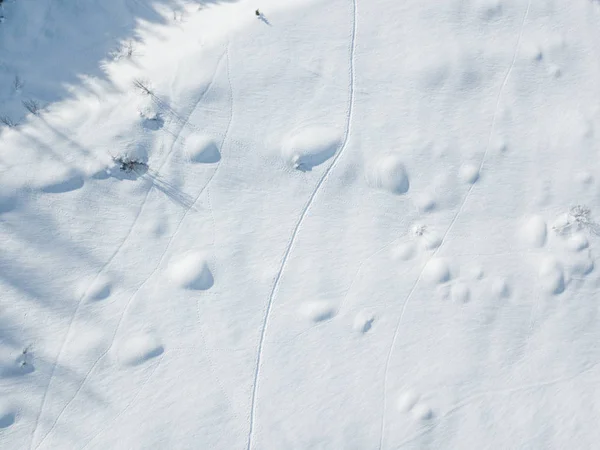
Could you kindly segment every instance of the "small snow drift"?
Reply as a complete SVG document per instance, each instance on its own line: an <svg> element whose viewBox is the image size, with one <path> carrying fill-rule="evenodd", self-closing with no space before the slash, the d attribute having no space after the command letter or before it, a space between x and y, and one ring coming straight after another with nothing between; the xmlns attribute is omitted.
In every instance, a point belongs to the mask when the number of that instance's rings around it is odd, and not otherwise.
<svg viewBox="0 0 600 450"><path fill-rule="evenodd" d="M86 295L88 299L95 300L101 300L105 299L110 295L111 291L111 283L108 277L101 275L92 283L88 290Z"/></svg>
<svg viewBox="0 0 600 450"><path fill-rule="evenodd" d="M320 322L332 319L335 315L335 308L329 302L323 301L312 301L302 304L300 311L303 316L314 322Z"/></svg>
<svg viewBox="0 0 600 450"><path fill-rule="evenodd" d="M558 262L551 258L544 259L540 265L538 274L540 286L547 294L559 294L564 291L565 287L564 273L562 267Z"/></svg>
<svg viewBox="0 0 600 450"><path fill-rule="evenodd" d="M367 311L360 311L356 316L354 320L353 328L355 331L363 334L369 331L372 327L373 321L374 323L375 318L373 314Z"/></svg>
<svg viewBox="0 0 600 450"><path fill-rule="evenodd" d="M282 149L282 156L287 163L298 170L309 171L314 167L322 164L333 156L340 146L340 139L338 134L335 130L325 127L310 127L301 130L293 135L283 142Z"/></svg>
<svg viewBox="0 0 600 450"><path fill-rule="evenodd" d="M537 215L534 215L528 219L522 227L521 232L521 237L524 243L532 247L537 248L543 247L545 245L547 237L547 227L546 223L542 217Z"/></svg>
<svg viewBox="0 0 600 450"><path fill-rule="evenodd" d="M469 286L465 283L460 282L455 284L451 288L451 297L454 302L459 303L465 303L469 302L470 298L470 290Z"/></svg>
<svg viewBox="0 0 600 450"><path fill-rule="evenodd" d="M128 366L133 366L141 364L146 361L162 354L165 351L163 347L155 336L148 334L139 334L124 340L118 348L118 356L121 363Z"/></svg>
<svg viewBox="0 0 600 450"><path fill-rule="evenodd" d="M463 164L459 170L459 176L462 182L468 184L472 184L476 182L479 178L479 168L472 164Z"/></svg>
<svg viewBox="0 0 600 450"><path fill-rule="evenodd" d="M432 258L427 264L424 269L423 274L424 279L432 284L437 284L444 283L450 280L450 268L448 263L446 260L439 258Z"/></svg>
<svg viewBox="0 0 600 450"><path fill-rule="evenodd" d="M408 192L410 183L407 171L399 155L395 154L388 154L379 158L368 170L366 176L367 182L371 187L387 191L393 194L400 195Z"/></svg>
<svg viewBox="0 0 600 450"><path fill-rule="evenodd" d="M141 118L142 127L146 129L155 131L163 127L164 121L159 111L153 106L148 106L141 109L139 113Z"/></svg>
<svg viewBox="0 0 600 450"><path fill-rule="evenodd" d="M415 256L416 252L416 247L414 243L410 242L405 242L397 245L391 250L391 254L392 258L396 261L406 261L411 259Z"/></svg>
<svg viewBox="0 0 600 450"><path fill-rule="evenodd" d="M409 412L417 403L419 399L419 395L412 390L406 390L399 395L397 400L396 405L399 411L404 412Z"/></svg>
<svg viewBox="0 0 600 450"><path fill-rule="evenodd" d="M0 405L0 429L6 428L14 424L16 417L16 413L14 408L9 404L3 401Z"/></svg>
<svg viewBox="0 0 600 450"><path fill-rule="evenodd" d="M433 418L433 411L429 406L425 404L419 403L411 410L412 415L415 420L425 421Z"/></svg>
<svg viewBox="0 0 600 450"><path fill-rule="evenodd" d="M65 170L61 173L57 173L56 176L46 182L41 188L42 192L56 194L74 191L81 188L84 184L83 176L79 172L72 170Z"/></svg>
<svg viewBox="0 0 600 450"><path fill-rule="evenodd" d="M195 290L208 290L213 286L214 282L213 276L208 266L207 259L203 253L192 252L187 254L180 259L172 263L169 269L170 279L181 288Z"/></svg>
<svg viewBox="0 0 600 450"><path fill-rule="evenodd" d="M192 162L199 163L215 163L220 161L221 155L218 146L212 138L201 134L194 134L186 139L185 148L185 152Z"/></svg>

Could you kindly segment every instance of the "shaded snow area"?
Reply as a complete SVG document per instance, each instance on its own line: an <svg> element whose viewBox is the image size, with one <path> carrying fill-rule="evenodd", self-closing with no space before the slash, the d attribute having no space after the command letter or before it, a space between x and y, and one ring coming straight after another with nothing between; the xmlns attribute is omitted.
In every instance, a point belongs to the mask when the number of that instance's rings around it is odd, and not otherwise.
<svg viewBox="0 0 600 450"><path fill-rule="evenodd" d="M0 448L9 450L122 449L290 450L295 449L598 449L600 436L600 2L588 0L105 0L4 0L0 28Z"/></svg>

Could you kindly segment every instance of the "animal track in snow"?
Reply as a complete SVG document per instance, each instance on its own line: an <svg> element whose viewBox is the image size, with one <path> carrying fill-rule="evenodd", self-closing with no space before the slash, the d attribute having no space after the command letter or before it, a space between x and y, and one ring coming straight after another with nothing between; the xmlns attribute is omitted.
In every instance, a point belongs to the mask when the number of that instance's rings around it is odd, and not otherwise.
<svg viewBox="0 0 600 450"><path fill-rule="evenodd" d="M322 164L329 159L334 156L341 143L341 139L338 132L330 128L318 126L312 126L300 130L287 137L282 144L282 155L287 164L301 171L309 171L313 168Z"/></svg>
<svg viewBox="0 0 600 450"><path fill-rule="evenodd" d="M301 314L308 319L313 322L320 322L332 319L336 315L336 310L330 302L318 300L316 301L310 301L303 304L300 309Z"/></svg>
<svg viewBox="0 0 600 450"><path fill-rule="evenodd" d="M148 360L161 355L164 351L163 347L155 336L150 334L139 334L125 339L118 347L118 357L120 362L125 365L130 366L138 365Z"/></svg>
<svg viewBox="0 0 600 450"><path fill-rule="evenodd" d="M371 187L387 191L393 194L401 195L407 193L410 186L409 177L400 155L391 153L379 157L367 170L366 176L367 182Z"/></svg>
<svg viewBox="0 0 600 450"><path fill-rule="evenodd" d="M521 229L521 237L524 243L529 246L535 248L539 248L545 245L547 237L547 227L546 223L542 217L535 214L526 220Z"/></svg>
<svg viewBox="0 0 600 450"><path fill-rule="evenodd" d="M195 290L208 290L214 285L214 279L208 265L208 259L204 254L196 252L191 252L174 261L170 265L168 270L171 281L172 281L181 288Z"/></svg>
<svg viewBox="0 0 600 450"><path fill-rule="evenodd" d="M217 143L209 137L201 134L196 133L186 139L185 148L186 153L192 162L199 163L215 163L220 161L221 155Z"/></svg>

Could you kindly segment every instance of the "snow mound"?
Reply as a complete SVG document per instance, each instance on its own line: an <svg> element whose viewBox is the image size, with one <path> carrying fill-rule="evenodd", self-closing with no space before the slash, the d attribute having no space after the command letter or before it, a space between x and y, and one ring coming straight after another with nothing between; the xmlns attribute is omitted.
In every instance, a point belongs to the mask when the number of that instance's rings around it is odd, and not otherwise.
<svg viewBox="0 0 600 450"><path fill-rule="evenodd" d="M289 138L282 144L282 156L287 163L297 169L305 171L309 171L313 168L322 164L333 156L340 146L341 141L337 132L331 128L316 126L303 129Z"/></svg>
<svg viewBox="0 0 600 450"><path fill-rule="evenodd" d="M118 350L119 359L122 364L129 366L133 366L141 364L146 361L160 355L164 352L164 349L155 336L148 334L139 334L125 340L120 346Z"/></svg>
<svg viewBox="0 0 600 450"><path fill-rule="evenodd" d="M439 258L432 258L427 264L424 269L423 274L423 278L427 281L433 284L438 284L443 283L449 281L451 277L449 264L445 259Z"/></svg>
<svg viewBox="0 0 600 450"><path fill-rule="evenodd" d="M14 424L16 417L16 412L15 408L6 401L2 401L0 404L0 429L6 428Z"/></svg>
<svg viewBox="0 0 600 450"><path fill-rule="evenodd" d="M404 412L409 412L417 403L419 399L419 395L413 390L406 390L399 395L397 400L396 405L399 411Z"/></svg>
<svg viewBox="0 0 600 450"><path fill-rule="evenodd" d="M455 284L451 288L451 296L453 301L457 303L467 303L470 299L470 288L466 283L460 282Z"/></svg>
<svg viewBox="0 0 600 450"><path fill-rule="evenodd" d="M211 138L202 134L194 134L186 139L185 148L186 153L192 162L199 163L215 163L220 161L221 155L217 143Z"/></svg>
<svg viewBox="0 0 600 450"><path fill-rule="evenodd" d="M429 406L425 404L419 403L412 408L411 413L415 420L424 421L433 418L433 411Z"/></svg>
<svg viewBox="0 0 600 450"><path fill-rule="evenodd" d="M110 295L112 287L112 282L108 277L104 275L100 275L91 285L88 289L86 295L88 299L95 300L102 300L108 298Z"/></svg>
<svg viewBox="0 0 600 450"><path fill-rule="evenodd" d="M53 176L49 177L41 187L42 192L54 194L64 193L80 189L84 184L83 176L77 171L69 169L64 169L59 171L55 172Z"/></svg>
<svg viewBox="0 0 600 450"><path fill-rule="evenodd" d="M547 237L547 227L546 223L542 217L537 215L534 215L528 219L522 227L521 232L521 238L525 244L535 248L539 248L545 245Z"/></svg>
<svg viewBox="0 0 600 450"><path fill-rule="evenodd" d="M391 193L399 195L408 192L410 183L407 171L401 159L400 155L394 154L388 154L381 157L368 169L366 177L368 183L371 187L387 191Z"/></svg>
<svg viewBox="0 0 600 450"><path fill-rule="evenodd" d="M324 301L311 301L303 304L300 309L301 314L308 319L313 322L320 322L332 319L335 316L336 310L330 302Z"/></svg>
<svg viewBox="0 0 600 450"><path fill-rule="evenodd" d="M464 183L471 184L475 183L479 178L479 167L472 164L463 164L459 170L459 177Z"/></svg>
<svg viewBox="0 0 600 450"><path fill-rule="evenodd" d="M416 251L416 247L414 243L410 242L405 242L399 244L392 249L391 253L394 260L399 261L397 260L405 261L409 260L415 256Z"/></svg>
<svg viewBox="0 0 600 450"><path fill-rule="evenodd" d="M540 286L543 291L549 294L559 294L563 292L565 288L564 272L561 265L555 260L551 258L544 259L540 265L538 274Z"/></svg>
<svg viewBox="0 0 600 450"><path fill-rule="evenodd" d="M367 311L360 311L355 317L353 325L353 329L357 332L361 333L365 333L370 330L375 319L374 315Z"/></svg>
<svg viewBox="0 0 600 450"><path fill-rule="evenodd" d="M202 253L192 252L185 255L179 259L170 264L169 271L170 279L178 286L185 289L200 290L208 290L213 286L214 282L213 276L209 268L206 256Z"/></svg>

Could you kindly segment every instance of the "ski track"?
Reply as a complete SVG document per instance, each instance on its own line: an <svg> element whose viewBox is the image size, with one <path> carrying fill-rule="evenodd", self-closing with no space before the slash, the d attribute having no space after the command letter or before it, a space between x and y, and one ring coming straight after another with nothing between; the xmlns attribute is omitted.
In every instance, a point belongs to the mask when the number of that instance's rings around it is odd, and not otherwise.
<svg viewBox="0 0 600 450"><path fill-rule="evenodd" d="M34 423L34 429L29 449L33 449L36 434L39 423L45 404L50 387L55 374L58 363L69 337L75 318L79 311L84 299L90 288L103 273L118 254L129 238L135 226L154 187L154 183L152 183L125 238L109 258L79 299L77 306L68 326L65 338L62 343L57 357L52 368L49 382L45 389L39 413ZM211 81L187 116L187 117L180 127L175 138L172 143L169 151L157 170L157 174L168 161L175 147L191 116L212 85L220 66L221 57L214 73ZM84 378L74 395L67 403L55 419L49 431L45 434L40 443L35 446L35 449L39 448L51 432L52 432L63 413L76 397L82 388L91 373L98 363L108 352L113 345L115 337L122 320L123 316L121 316L109 348L93 365ZM162 262L169 246L184 219L210 182L219 166L217 166L213 175L197 197L193 205L187 209L175 232L168 242L167 247L163 253L160 260ZM148 280L147 278L134 294L138 292L139 290ZM133 297L132 295L127 304L125 310L126 311ZM150 276L156 272L157 266ZM223 141L225 141L226 134Z"/></svg>
<svg viewBox="0 0 600 450"><path fill-rule="evenodd" d="M441 249L464 207L475 185L471 184L458 209L442 238L441 244L435 250L423 265L405 300L398 320L396 325L386 360L384 372L383 403L381 418L380 439L378 449L382 450L385 437L385 421L387 405L387 391L390 362L399 332L400 326L408 304L414 293L423 275L424 270L428 263ZM483 167L490 147L494 132L501 98L511 73L516 62L523 34L524 27L528 16L531 4L531 0L529 0L522 21L515 49L511 63L505 75L497 96L496 103L491 125L487 144L479 165L479 174Z"/></svg>
<svg viewBox="0 0 600 450"><path fill-rule="evenodd" d="M343 140L339 150L334 157L332 162L324 172L302 210L298 220L293 230L280 264L280 267L275 277L269 296L260 334L253 378L253 385L251 399L250 421L249 426L246 449L251 450L255 426L257 399L259 384L261 361L265 338L276 291L278 287L287 262L301 226L319 190L328 176L336 165L347 146L351 130L351 126L354 107L355 89L355 61L357 22L357 0L352 0L353 12L353 19L350 48L350 69L349 104L347 112L346 125Z"/></svg>
<svg viewBox="0 0 600 450"><path fill-rule="evenodd" d="M496 389L492 389L473 394L458 402L441 416L438 421L427 426L423 429L412 436L399 443L396 448L400 448L414 441L430 432L444 420L451 416L456 412L468 405L479 398L492 395L509 395L514 393L523 391L541 389L562 383L574 380L592 371L600 363L594 363L575 374L561 377L550 380L542 381L512 388Z"/></svg>
<svg viewBox="0 0 600 450"><path fill-rule="evenodd" d="M134 396L132 400L127 404L125 408L111 419L106 425L93 435L89 439L88 443L83 446L81 450L88 448L100 435L120 417L135 403L145 387L163 362L165 356L163 353L160 358L144 381L140 386L138 392Z"/></svg>

